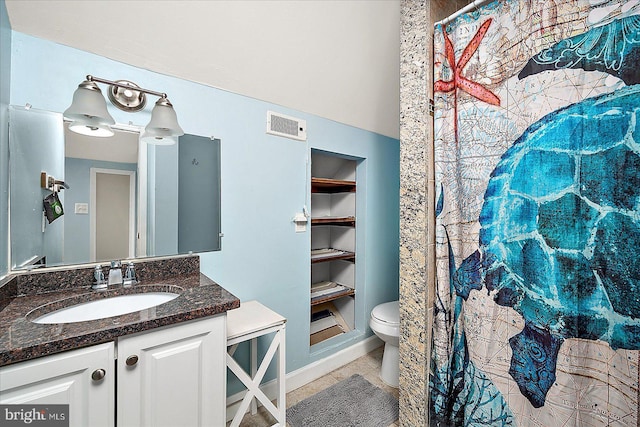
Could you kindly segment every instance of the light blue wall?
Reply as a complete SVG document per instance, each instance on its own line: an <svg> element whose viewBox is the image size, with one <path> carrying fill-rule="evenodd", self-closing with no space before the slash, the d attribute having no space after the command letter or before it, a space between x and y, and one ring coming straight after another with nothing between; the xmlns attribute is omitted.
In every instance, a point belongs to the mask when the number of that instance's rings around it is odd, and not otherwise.
<svg viewBox="0 0 640 427"><path fill-rule="evenodd" d="M77 263L86 263L89 258L90 250L90 216L86 214L75 214L74 209L75 203L90 203L90 168L97 168L123 170L137 172L137 163L124 163L72 158L66 157L65 162L65 181L70 187L70 191L63 191L64 195L65 222L64 227L64 255L63 260L64 264Z"/></svg>
<svg viewBox="0 0 640 427"><path fill-rule="evenodd" d="M4 0L0 0L0 236L2 236L0 244L0 277L4 276L8 270L8 185L9 179L8 156L8 134L7 130L8 116L8 106L10 99L11 53L11 46L12 34Z"/></svg>
<svg viewBox="0 0 640 427"><path fill-rule="evenodd" d="M292 371L363 339L371 334L365 318L375 304L398 298L399 218L399 141L312 115L187 81L162 75L19 33L13 32L11 103L20 105L28 102L39 108L62 112L69 104L75 87L89 74L113 80L127 79L147 88L167 93L177 112L181 125L187 133L221 138L222 250L201 255L201 271L244 301L255 299L287 317L287 371ZM352 333L311 355L308 343L309 336L310 232L295 233L292 217L310 203L309 158L312 147L366 159L359 171L359 193L366 204L366 211L358 210L358 243L367 256L358 256L358 278L363 280L356 299L359 333ZM307 120L308 141L302 142L265 134L267 109ZM144 125L149 119L152 101L144 112L132 114L109 107L117 122Z"/></svg>

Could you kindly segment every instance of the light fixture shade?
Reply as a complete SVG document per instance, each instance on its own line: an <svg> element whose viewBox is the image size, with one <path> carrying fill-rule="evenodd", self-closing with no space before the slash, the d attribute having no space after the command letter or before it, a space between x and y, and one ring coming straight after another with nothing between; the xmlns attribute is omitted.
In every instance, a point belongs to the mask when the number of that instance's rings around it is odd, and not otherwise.
<svg viewBox="0 0 640 427"><path fill-rule="evenodd" d="M102 123L92 121L88 120L81 120L73 120L69 125L69 130L79 134L90 136L99 137L110 137L114 135L114 132L109 125Z"/></svg>
<svg viewBox="0 0 640 427"><path fill-rule="evenodd" d="M141 139L144 143L151 145L172 145L176 144L178 140L178 136L157 136L155 137L148 134L143 133Z"/></svg>
<svg viewBox="0 0 640 427"><path fill-rule="evenodd" d="M166 97L161 97L156 103L152 111L151 119L148 125L146 126L141 138L143 142L159 145L168 145L175 144L178 137L185 133L178 123L176 114L172 105Z"/></svg>
<svg viewBox="0 0 640 427"><path fill-rule="evenodd" d="M113 136L114 132L109 128L116 122L107 110L106 101L99 88L94 82L86 80L81 83L74 93L71 106L63 113L65 117L72 120L69 126L69 130L82 134L103 137Z"/></svg>

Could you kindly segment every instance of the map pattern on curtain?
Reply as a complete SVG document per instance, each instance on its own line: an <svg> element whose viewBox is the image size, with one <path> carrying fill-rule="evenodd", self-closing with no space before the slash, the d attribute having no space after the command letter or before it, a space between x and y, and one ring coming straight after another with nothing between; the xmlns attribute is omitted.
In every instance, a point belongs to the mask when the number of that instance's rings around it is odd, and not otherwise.
<svg viewBox="0 0 640 427"><path fill-rule="evenodd" d="M638 367L640 344L640 1L572 0L497 0L434 29L434 100L436 191L436 292L434 309L430 385L430 424L436 426L638 426Z"/></svg>

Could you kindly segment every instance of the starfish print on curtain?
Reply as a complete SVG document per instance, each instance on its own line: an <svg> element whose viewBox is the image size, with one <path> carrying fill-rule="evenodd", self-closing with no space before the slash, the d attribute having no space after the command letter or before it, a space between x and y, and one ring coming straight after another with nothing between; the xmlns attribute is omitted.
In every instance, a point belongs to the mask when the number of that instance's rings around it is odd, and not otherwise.
<svg viewBox="0 0 640 427"><path fill-rule="evenodd" d="M457 110L457 88L480 100L496 106L500 106L500 99L493 93L482 85L467 78L462 75L463 70L473 55L477 50L488 29L492 22L492 19L487 19L480 27L472 39L466 47L457 63L455 59L455 53L453 45L444 27L442 27L445 43L445 54L447 61L453 72L452 79L447 81L439 80L434 83L434 93L440 92L445 93L453 92L454 96L454 130L456 145L458 142L458 132L457 123L458 119Z"/></svg>

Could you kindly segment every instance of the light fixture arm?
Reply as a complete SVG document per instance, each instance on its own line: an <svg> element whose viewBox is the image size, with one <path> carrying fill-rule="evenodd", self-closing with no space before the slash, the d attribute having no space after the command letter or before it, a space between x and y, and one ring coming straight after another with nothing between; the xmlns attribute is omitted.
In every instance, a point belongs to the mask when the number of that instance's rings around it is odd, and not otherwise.
<svg viewBox="0 0 640 427"><path fill-rule="evenodd" d="M167 94L139 87L132 88L131 86L117 81L113 81L97 77L91 75L87 75L86 80L110 85L119 87L125 89L132 89L136 91L141 92L147 93L162 98L167 98Z"/></svg>

